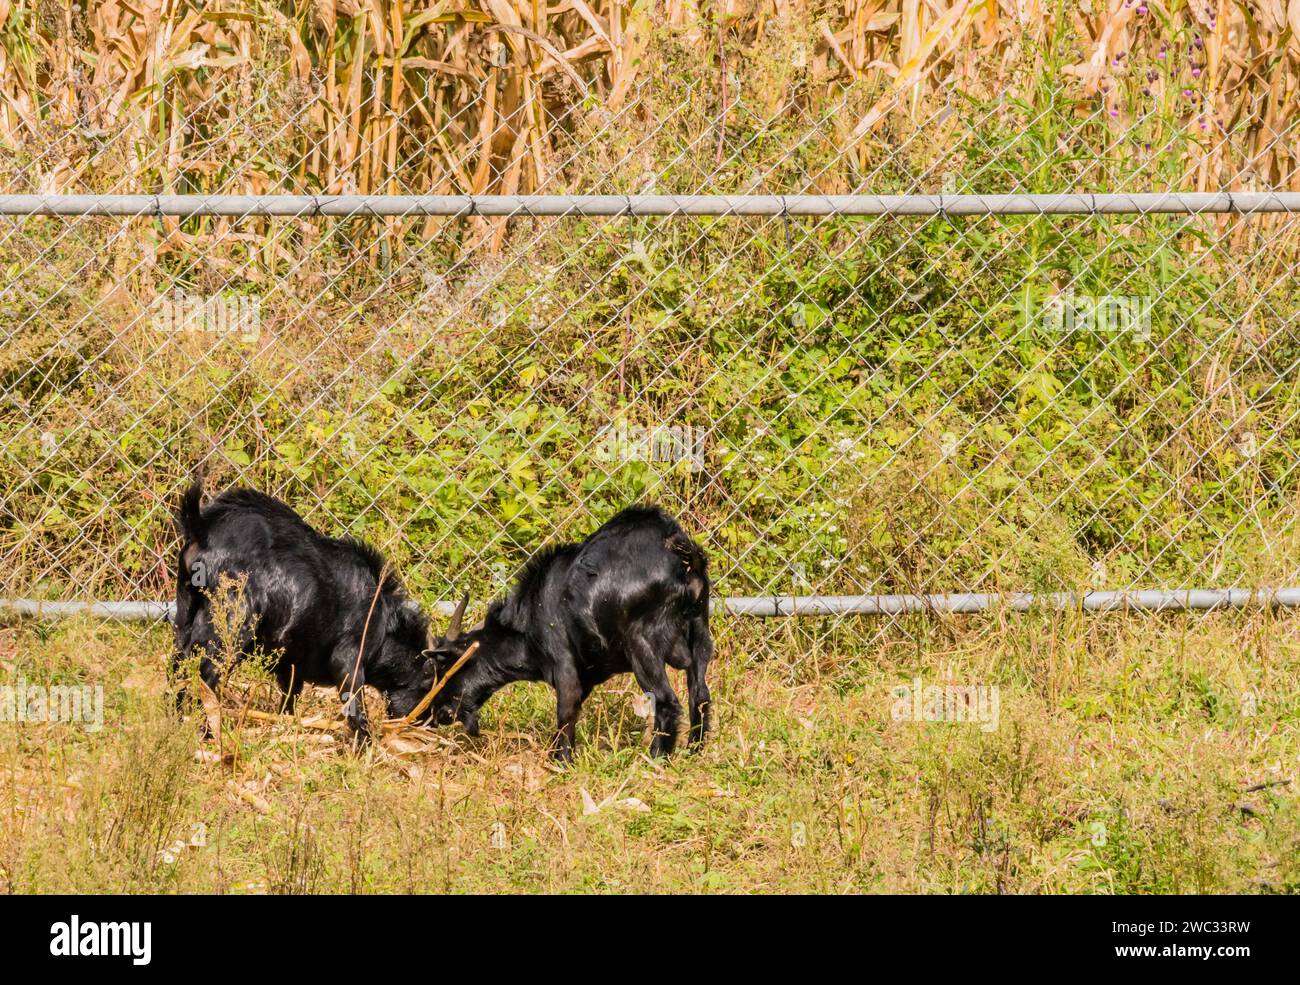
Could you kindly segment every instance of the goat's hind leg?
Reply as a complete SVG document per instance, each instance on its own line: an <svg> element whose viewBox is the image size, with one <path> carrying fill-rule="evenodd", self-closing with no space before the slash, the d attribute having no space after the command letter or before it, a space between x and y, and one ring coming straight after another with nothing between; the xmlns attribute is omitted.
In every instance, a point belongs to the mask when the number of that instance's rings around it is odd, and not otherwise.
<svg viewBox="0 0 1300 985"><path fill-rule="evenodd" d="M211 662L211 633L201 613L187 619L185 624L178 624L175 634L172 654L168 671L168 683L174 690L174 708L177 716L184 716L190 699L188 678L191 671L183 667L188 661L198 660L201 668L205 660Z"/></svg>
<svg viewBox="0 0 1300 985"><path fill-rule="evenodd" d="M697 617L691 623L689 632L691 657L686 669L688 692L688 702L690 722L689 735L689 744L692 749L699 749L709 729L710 721L711 696L706 680L707 667L713 653L713 645L706 618Z"/></svg>
<svg viewBox="0 0 1300 985"><path fill-rule="evenodd" d="M181 717L185 714L190 698L188 683L181 675L181 664L197 655L199 662L199 675L203 684L219 699L223 677L221 664L213 656L218 648L214 640L192 645L187 654L178 649L174 652L171 667L171 677L176 689L174 704L176 714ZM207 739L212 737L206 714L201 719L200 731L203 738Z"/></svg>
<svg viewBox="0 0 1300 985"><path fill-rule="evenodd" d="M168 684L174 691L173 699L176 716L183 716L190 697L187 683L181 676L182 665L188 658L187 652L177 645L173 650L168 673Z"/></svg>
<svg viewBox="0 0 1300 985"><path fill-rule="evenodd" d="M222 648L212 629L205 610L200 610L194 616L189 626L177 634L178 639L171 663L171 677L176 686L175 707L178 714L183 714L189 699L188 686L181 674L182 664L189 659L198 658L199 679L219 698L225 668L218 658ZM205 718L202 729L206 738L211 736Z"/></svg>
<svg viewBox="0 0 1300 985"><path fill-rule="evenodd" d="M671 755L676 746L682 706L668 679L666 664L643 635L635 631L630 633L627 641L628 653L635 678L642 690L654 699L654 734L649 751L652 757L665 757Z"/></svg>

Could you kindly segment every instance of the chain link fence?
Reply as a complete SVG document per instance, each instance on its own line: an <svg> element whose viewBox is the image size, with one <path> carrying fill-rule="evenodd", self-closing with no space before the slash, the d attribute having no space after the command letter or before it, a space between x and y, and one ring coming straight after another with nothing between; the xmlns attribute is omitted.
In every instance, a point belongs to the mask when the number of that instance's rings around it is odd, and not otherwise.
<svg viewBox="0 0 1300 985"><path fill-rule="evenodd" d="M1102 606L1202 589L1198 604L1239 603L1300 582L1297 513L1300 399L1296 216L1280 198L1268 212L1239 207L1246 195L1295 188L1294 170L1265 182L1243 166L1217 175L1184 167L1187 140L1211 150L1242 138L1225 125L1178 127L1065 105L951 99L905 126L868 127L874 95L856 88L822 111L733 89L721 101L646 80L623 93L616 110L583 97L581 79L557 68L567 99L519 101L507 112L490 86L434 118L420 99L359 129L306 88L257 90L243 115L186 110L189 138L243 148L219 167L149 157L111 133L79 133L75 172L57 190L104 196L141 191L129 174L168 173L160 194L287 194L308 200L249 200L232 215L161 209L157 199L115 216L49 198L44 209L78 214L0 216L0 596L52 613L60 603L165 601L172 594L172 500L200 465L212 490L242 482L284 498L321 530L365 537L389 552L416 594L430 604L470 587L478 601L504 591L520 564L547 542L581 537L632 501L659 501L707 546L719 595L735 613L788 614L810 596L830 629L873 613L982 608L984 601L925 597L967 592L1030 604L1021 593L1153 592L1143 597L1096 595ZM1236 211L1184 203L1176 211L1077 209L1006 215L932 200L874 215L802 214L784 198L769 214L638 213L627 196L720 194L773 196L1037 193L1236 192ZM526 204L467 198L448 215L367 199L321 209L319 195L355 193L358 173L371 195L602 194L614 215L534 215ZM35 179L66 146L28 146L5 170L5 193L51 192ZM1253 139L1255 156L1300 158L1296 129L1288 120ZM317 173L348 142L356 167L346 174Z"/></svg>

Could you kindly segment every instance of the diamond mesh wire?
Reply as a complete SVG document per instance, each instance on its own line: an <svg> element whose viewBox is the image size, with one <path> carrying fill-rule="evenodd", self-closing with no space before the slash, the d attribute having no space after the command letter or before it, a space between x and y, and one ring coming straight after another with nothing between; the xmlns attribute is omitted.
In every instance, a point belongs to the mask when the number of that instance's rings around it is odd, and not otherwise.
<svg viewBox="0 0 1300 985"><path fill-rule="evenodd" d="M166 599L172 591L171 499L200 464L211 488L247 483L284 498L320 529L366 536L391 554L420 598L445 599L466 586L481 600L504 589L517 566L546 542L582 536L631 501L658 500L707 545L720 597L1278 586L1297 583L1297 290L1290 277L1297 241L1294 215L748 217L344 217L11 217L0 219L0 549L0 596L41 600ZM138 192L135 174L179 174L163 192L354 192L355 177L314 172L325 142L356 142L355 158L387 161L375 191L391 194L602 192L819 194L1207 190L1149 148L1151 121L1078 115L1073 107L982 104L959 97L909 127L853 136L867 96L853 89L824 111L732 92L721 118L694 92L642 83L614 110L576 98L549 103L545 150L525 155L539 128L484 110L485 86L456 112L434 118L418 99L377 126L333 118L321 92L259 90L247 115L186 110L213 144L243 134L245 153L214 174L151 158L109 180L126 138L92 133L67 192ZM31 149L5 191L34 192L53 147ZM1295 144L1290 125L1268 144ZM827 635L852 616L824 619ZM1251 187L1226 174L1219 187Z"/></svg>

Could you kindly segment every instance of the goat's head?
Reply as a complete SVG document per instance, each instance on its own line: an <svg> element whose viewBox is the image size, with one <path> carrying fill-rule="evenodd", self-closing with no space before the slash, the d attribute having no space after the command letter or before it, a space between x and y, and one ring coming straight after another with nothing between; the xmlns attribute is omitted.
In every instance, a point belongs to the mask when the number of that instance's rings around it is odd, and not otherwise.
<svg viewBox="0 0 1300 985"><path fill-rule="evenodd" d="M390 608L390 615L384 638L380 672L384 678L382 686L387 700L387 712L390 717L403 717L416 708L432 687L435 677L435 667L429 651L430 629L417 603L407 600ZM372 680L380 675L372 672Z"/></svg>
<svg viewBox="0 0 1300 985"><path fill-rule="evenodd" d="M430 628L425 653L423 672L427 685L420 695L421 699L437 685L438 690L431 704L420 716L422 723L445 725L459 719L472 732L472 721L461 708L466 682L471 675L466 673L466 661L462 659L474 641L475 632L462 633L464 615L469 599L467 592L454 609L445 636L435 636Z"/></svg>

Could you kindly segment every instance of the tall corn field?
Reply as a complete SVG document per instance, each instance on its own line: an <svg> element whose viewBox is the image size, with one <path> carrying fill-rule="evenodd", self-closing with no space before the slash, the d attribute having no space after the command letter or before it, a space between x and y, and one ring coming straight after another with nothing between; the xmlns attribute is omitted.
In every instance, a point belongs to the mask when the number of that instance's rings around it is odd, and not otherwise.
<svg viewBox="0 0 1300 985"><path fill-rule="evenodd" d="M300 0L292 3L168 0L83 0L71 3L0 0L0 133L13 183L36 192L109 191L126 186L163 192L508 193L585 188L593 175L571 153L577 137L617 123L607 141L663 125L656 102L637 100L637 88L651 83L668 95L673 81L690 75L692 110L724 129L739 91L773 115L838 107L834 137L859 165L953 93L1034 102L1042 79L1082 116L1103 108L1116 134L1156 107L1178 123L1179 189L1298 188L1296 139L1274 140L1295 108L1300 60L1300 0L956 0L888 0L728 2L560 0ZM843 190L852 179L842 168L818 181L819 190Z"/></svg>

